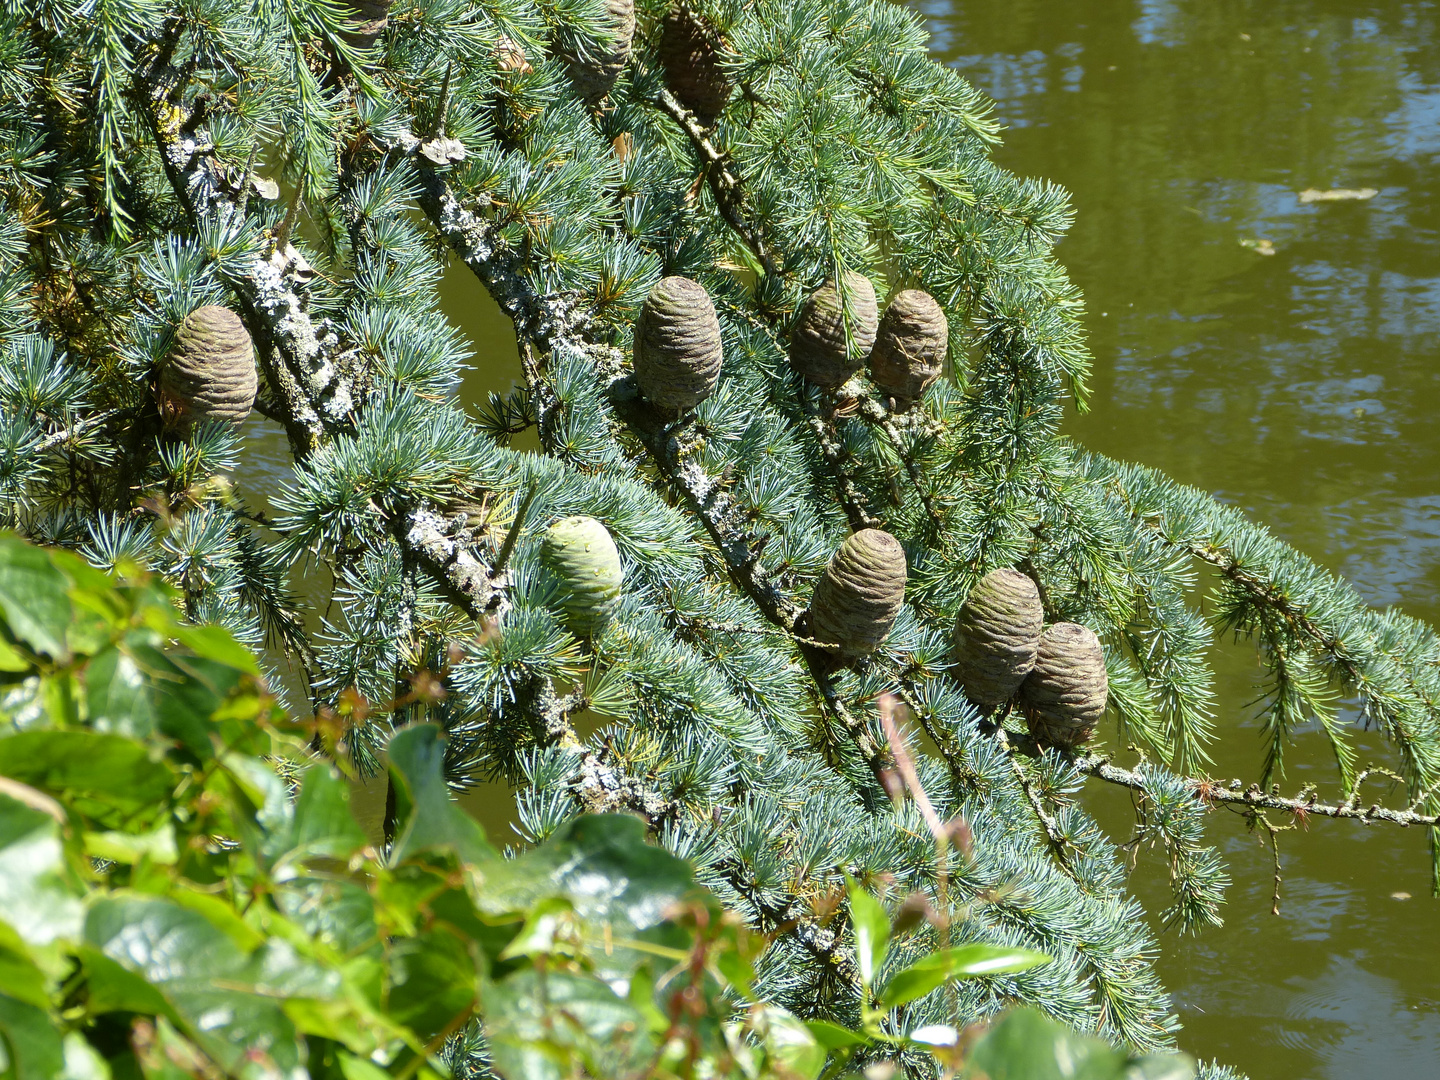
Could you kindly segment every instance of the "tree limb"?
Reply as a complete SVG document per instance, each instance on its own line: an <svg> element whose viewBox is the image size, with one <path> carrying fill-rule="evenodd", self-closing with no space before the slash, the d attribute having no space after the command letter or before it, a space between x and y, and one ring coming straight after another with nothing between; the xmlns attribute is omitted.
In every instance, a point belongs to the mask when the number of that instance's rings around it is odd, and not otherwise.
<svg viewBox="0 0 1440 1080"><path fill-rule="evenodd" d="M1360 807L1358 791L1346 802L1333 804L1321 802L1313 792L1306 798L1289 798L1261 790L1256 784L1242 790L1234 785L1226 787L1205 779L1187 778L1186 783L1194 791L1196 799L1208 806L1220 805L1237 808L1286 811L1302 818L1310 815L1367 822L1380 821L1405 827L1418 826L1434 828L1440 825L1440 815L1423 814L1412 809L1396 810L1374 804L1366 808ZM1103 756L1086 754L1074 758L1071 763L1082 774L1134 790L1145 790L1145 779L1140 773L1113 765Z"/></svg>
<svg viewBox="0 0 1440 1080"><path fill-rule="evenodd" d="M662 88L655 100L656 104L684 130L700 158L705 175L722 217L747 245L767 276L776 274L779 268L761 233L749 223L744 212L744 189L730 167L728 154L723 154L715 148L693 114L682 105L668 89Z"/></svg>

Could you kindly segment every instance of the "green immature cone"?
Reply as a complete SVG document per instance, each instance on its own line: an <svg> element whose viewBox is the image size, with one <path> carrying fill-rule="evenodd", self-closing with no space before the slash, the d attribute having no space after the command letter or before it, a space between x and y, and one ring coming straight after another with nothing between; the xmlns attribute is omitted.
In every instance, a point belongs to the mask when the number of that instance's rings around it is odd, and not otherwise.
<svg viewBox="0 0 1440 1080"><path fill-rule="evenodd" d="M789 352L791 365L803 378L822 389L837 389L861 368L875 341L878 321L878 308L873 285L864 275L848 270L845 279L851 295L851 347L847 348L846 330L842 298L833 280L827 280L804 301L794 328Z"/></svg>
<svg viewBox="0 0 1440 1080"><path fill-rule="evenodd" d="M976 584L959 610L953 632L954 674L971 702L988 713L1012 698L1034 666L1043 624L1043 610L1036 585L1028 576L1012 568L993 570Z"/></svg>
<svg viewBox="0 0 1440 1080"><path fill-rule="evenodd" d="M949 328L945 313L931 295L921 290L907 289L893 295L880 321L869 364L872 379L887 395L893 398L898 409L907 410L941 374L948 346Z"/></svg>
<svg viewBox="0 0 1440 1080"><path fill-rule="evenodd" d="M585 50L564 55L571 81L578 94L591 103L597 102L608 94L631 57L636 20L633 0L603 0L606 13L605 32L598 41L588 44Z"/></svg>
<svg viewBox="0 0 1440 1080"><path fill-rule="evenodd" d="M720 62L726 43L714 26L703 16L691 11L684 3L669 11L663 21L657 55L665 74L666 83L678 101L695 114L702 124L711 125L723 109L733 90L733 81Z"/></svg>
<svg viewBox="0 0 1440 1080"><path fill-rule="evenodd" d="M904 548L891 534L878 529L863 529L851 535L833 556L815 588L809 610L811 634L816 640L839 646L841 654L847 657L863 656L875 651L888 636L903 600L908 570Z"/></svg>
<svg viewBox="0 0 1440 1080"><path fill-rule="evenodd" d="M623 571L618 551L609 532L601 522L589 516L573 516L558 520L548 527L543 539L540 553L542 563L552 571L561 583L560 602L570 629L580 636L591 637L603 631L619 598L623 581Z"/></svg>
<svg viewBox="0 0 1440 1080"><path fill-rule="evenodd" d="M198 422L219 421L237 426L249 416L257 391L257 374L251 338L237 315L225 308L208 304L191 312L176 330L171 351L160 367L156 398L167 427L187 431Z"/></svg>
<svg viewBox="0 0 1440 1080"><path fill-rule="evenodd" d="M642 306L636 325L634 343L634 371L639 388L649 401L669 409L688 409L709 397L718 379L723 358L721 334L717 314L708 292L698 283L685 277L669 276L657 283Z"/></svg>
<svg viewBox="0 0 1440 1080"><path fill-rule="evenodd" d="M1021 685L1019 698L1031 735L1040 743L1069 748L1079 747L1092 737L1107 704L1108 680L1103 649L1097 635L1087 627L1073 623L1059 623L1051 626L1041 635L1034 667Z"/></svg>

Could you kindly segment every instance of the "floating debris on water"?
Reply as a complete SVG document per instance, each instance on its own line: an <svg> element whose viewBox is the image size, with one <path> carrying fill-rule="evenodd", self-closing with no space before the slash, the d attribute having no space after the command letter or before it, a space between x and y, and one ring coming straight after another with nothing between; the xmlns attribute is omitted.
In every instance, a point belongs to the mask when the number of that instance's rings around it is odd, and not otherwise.
<svg viewBox="0 0 1440 1080"><path fill-rule="evenodd" d="M1272 241L1268 239L1244 238L1239 241L1240 245L1253 250L1258 254L1268 256L1276 255L1277 251Z"/></svg>
<svg viewBox="0 0 1440 1080"><path fill-rule="evenodd" d="M1299 193L1298 199L1302 203L1353 201L1362 201L1372 199L1380 192L1376 188L1346 189L1341 188L1325 190L1310 188Z"/></svg>

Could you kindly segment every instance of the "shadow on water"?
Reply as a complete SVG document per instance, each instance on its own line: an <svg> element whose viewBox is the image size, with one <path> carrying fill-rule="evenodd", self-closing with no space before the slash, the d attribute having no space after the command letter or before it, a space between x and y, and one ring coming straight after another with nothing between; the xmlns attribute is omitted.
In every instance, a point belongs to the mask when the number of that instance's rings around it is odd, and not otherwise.
<svg viewBox="0 0 1440 1080"><path fill-rule="evenodd" d="M1092 411L1067 423L1072 436L1097 451L1159 467L1238 506L1324 565L1349 577L1367 600L1435 621L1440 615L1440 444L1433 421L1440 399L1440 14L1435 3L1382 0L921 0L937 55L995 98L1006 131L998 160L1019 174L1052 179L1072 191L1078 219L1057 252L1085 293L1095 366ZM1225 928L1187 939L1164 933L1159 966L1185 1027L1180 1044L1200 1057L1218 1057L1262 1080L1367 1076L1427 1080L1440 1076L1440 921L1429 891L1424 835L1320 821L1282 839L1282 914L1270 916L1273 862L1240 820L1216 812L1209 828L1235 875ZM1228 645L1217 658L1220 739L1215 775L1255 780L1260 763L1253 651ZM1305 731L1287 758L1286 789L1313 781L1334 792L1334 768L1321 734ZM1102 789L1087 796L1111 835L1124 840L1134 820L1126 793ZM1142 856L1133 889L1152 913L1169 904L1164 867ZM1305 203L1298 194L1310 188L1378 189L1371 200ZM1361 735L1361 762L1393 760L1379 735Z"/></svg>

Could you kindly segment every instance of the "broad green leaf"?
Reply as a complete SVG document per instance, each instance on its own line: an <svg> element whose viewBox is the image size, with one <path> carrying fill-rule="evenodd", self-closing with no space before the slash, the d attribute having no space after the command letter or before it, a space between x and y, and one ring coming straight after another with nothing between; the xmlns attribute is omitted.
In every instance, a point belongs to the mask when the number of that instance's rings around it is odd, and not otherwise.
<svg viewBox="0 0 1440 1080"><path fill-rule="evenodd" d="M677 902L694 889L693 873L686 862L645 841L645 823L629 815L585 815L564 824L551 838L512 863L513 873L506 878L494 873L486 896L501 900L518 900L522 907L543 895L559 895L569 899L582 919L619 923L640 931L658 925L669 915Z"/></svg>
<svg viewBox="0 0 1440 1080"><path fill-rule="evenodd" d="M54 1080L63 1070L64 1054L61 1036L52 1024L47 1011L9 996L0 987L0 1056L9 1060L0 1062L0 1069L8 1080Z"/></svg>
<svg viewBox="0 0 1440 1080"><path fill-rule="evenodd" d="M338 1056L339 1063L344 1080L391 1080L390 1074L373 1063L363 1058L342 1052Z"/></svg>
<svg viewBox="0 0 1440 1080"><path fill-rule="evenodd" d="M890 1009L922 997L950 981L961 978L1008 974L1024 971L1049 961L1050 956L1030 950L974 944L936 951L892 976L881 994L883 1004Z"/></svg>
<svg viewBox="0 0 1440 1080"><path fill-rule="evenodd" d="M262 1049L274 1068L287 1073L302 1068L305 1054L294 1025L282 1008L285 997L324 999L334 997L339 989L339 976L299 957L284 940L271 937L261 947L248 952L199 912L161 898L118 894L97 901L87 913L84 929L86 943L159 993L187 1036L227 1071L243 1076L253 1072L253 1051Z"/></svg>
<svg viewBox="0 0 1440 1080"><path fill-rule="evenodd" d="M498 1073L510 1080L557 1080L578 1070L561 1064L569 1060L583 1066L585 1075L605 1077L629 1075L650 1059L653 1049L642 1014L597 978L556 971L544 972L530 966L486 988L486 1024Z"/></svg>
<svg viewBox="0 0 1440 1080"><path fill-rule="evenodd" d="M736 950L725 950L714 957L715 967L725 979L731 989L745 998L753 1000L756 996L753 987L755 972L753 965L749 959Z"/></svg>
<svg viewBox="0 0 1440 1080"><path fill-rule="evenodd" d="M765 1007L765 1030L764 1045L771 1059L781 1066L784 1074L798 1077L802 1080L814 1080L824 1067L828 1052L807 1025L784 1009L772 1005Z"/></svg>
<svg viewBox="0 0 1440 1080"><path fill-rule="evenodd" d="M66 641L72 654L92 655L113 637L118 626L128 614L126 605L115 589L113 580L73 552L51 548L48 553L52 564L65 576L69 584L68 595L71 602L71 619L66 631Z"/></svg>
<svg viewBox="0 0 1440 1080"><path fill-rule="evenodd" d="M130 833L115 831L85 833L83 838L84 848L88 855L131 866L144 858L149 858L151 862L162 865L172 865L179 859L172 822L165 821L154 829L144 833Z"/></svg>
<svg viewBox="0 0 1440 1080"><path fill-rule="evenodd" d="M122 735L83 730L30 730L0 738L0 773L59 797L80 796L86 800L80 807L90 819L102 824L116 823L135 809L165 803L180 779L174 770L156 755L155 750Z"/></svg>
<svg viewBox="0 0 1440 1080"><path fill-rule="evenodd" d="M1008 1014L975 1046L968 1064L971 1076L984 1076L991 1080L1122 1080L1127 1055L1102 1041L1078 1035L1034 1010L1022 1009Z"/></svg>
<svg viewBox="0 0 1440 1080"><path fill-rule="evenodd" d="M204 760L215 754L218 744L235 753L264 754L270 749L268 734L253 724L217 723L215 717L229 695L236 689L244 675L232 667L200 657L187 657L167 654L165 660L179 678L154 679L153 691L159 728L165 734L181 742ZM149 658L152 663L157 652L150 652Z"/></svg>
<svg viewBox="0 0 1440 1080"><path fill-rule="evenodd" d="M71 621L72 609L68 593L71 582L52 562L45 550L26 543L11 535L0 536L0 612L11 634L36 652L61 660L68 659L66 632Z"/></svg>
<svg viewBox="0 0 1440 1080"><path fill-rule="evenodd" d="M28 946L33 947L79 936L82 913L78 890L70 878L59 822L53 815L0 791L0 915Z"/></svg>
<svg viewBox="0 0 1440 1080"><path fill-rule="evenodd" d="M1133 1070L1143 1062L1146 1069L1153 1068L1158 1061L1154 1056L1134 1061L1123 1052L1098 1039L1082 1036L1029 1008L1008 1013L975 1047L967 1065L967 1076L997 1080L1162 1080L1187 1080L1194 1075L1194 1063L1182 1055L1169 1055L1166 1070L1138 1073Z"/></svg>
<svg viewBox="0 0 1440 1080"><path fill-rule="evenodd" d="M1186 1055L1178 1053L1168 1054L1148 1054L1132 1060L1124 1073L1124 1080L1193 1080L1196 1075L1195 1062Z"/></svg>
<svg viewBox="0 0 1440 1080"><path fill-rule="evenodd" d="M645 963L638 966L631 975L626 990L626 998L639 1012L644 1018L651 1036L663 1035L670 1028L670 1018L658 1007L656 999L657 988L651 964Z"/></svg>
<svg viewBox="0 0 1440 1080"><path fill-rule="evenodd" d="M554 948L557 934L567 923L575 921L574 906L566 897L550 897L539 900L528 912L523 927L498 956L502 960L525 956L535 956L550 953Z"/></svg>
<svg viewBox="0 0 1440 1080"><path fill-rule="evenodd" d="M45 976L32 958L29 950L16 931L6 922L0 920L0 991L19 1001L41 1008L48 1008L50 1003Z"/></svg>
<svg viewBox="0 0 1440 1080"><path fill-rule="evenodd" d="M444 746L439 728L433 724L417 724L403 729L391 738L388 749L393 775L403 789L409 811L392 851L392 863L400 863L426 849L441 848L453 850L463 862L474 865L493 858L496 853L486 840L483 828L453 801L444 778Z"/></svg>
<svg viewBox="0 0 1440 1080"><path fill-rule="evenodd" d="M870 1041L867 1036L828 1021L820 1020L810 1020L805 1023L814 1039L827 1050L834 1050L865 1045Z"/></svg>
<svg viewBox="0 0 1440 1080"><path fill-rule="evenodd" d="M171 626L168 631L169 635L197 656L257 677L260 673L258 665L251 651L238 642L229 631L219 626L196 626L180 624Z"/></svg>
<svg viewBox="0 0 1440 1080"><path fill-rule="evenodd" d="M881 903L852 880L847 879L850 914L855 939L856 957L862 980L867 987L871 985L886 956L890 931L890 921Z"/></svg>
<svg viewBox="0 0 1440 1080"><path fill-rule="evenodd" d="M92 658L83 674L89 720L98 732L109 732L134 739L146 739L159 728L158 714L151 685L152 671L143 670L132 654L113 645L103 649ZM169 675L169 665L162 665L163 673Z"/></svg>
<svg viewBox="0 0 1440 1080"><path fill-rule="evenodd" d="M87 665L83 675L90 727L143 740L157 732L182 744L203 761L211 758L219 745L232 751L260 755L269 752L269 734L249 717L224 718L223 707L248 674L232 666L201 656L187 656L161 649L162 640L146 628L130 631L120 643L102 648Z"/></svg>
<svg viewBox="0 0 1440 1080"><path fill-rule="evenodd" d="M245 918L226 897L184 888L175 888L167 898L179 906L202 916L211 927L228 937L241 952L248 953L260 948L266 940L265 934Z"/></svg>
<svg viewBox="0 0 1440 1080"><path fill-rule="evenodd" d="M424 1042L451 1025L475 1007L478 997L478 977L470 943L447 928L437 928L419 936L395 939L387 953L388 979L386 1002L390 1016L397 1022L411 1028Z"/></svg>
<svg viewBox="0 0 1440 1080"><path fill-rule="evenodd" d="M0 638L0 671L13 672L17 673L27 671L31 666L30 662L11 645Z"/></svg>
<svg viewBox="0 0 1440 1080"><path fill-rule="evenodd" d="M111 1080L112 1072L109 1064L91 1044L78 1032L71 1032L64 1037L63 1044L64 1069L60 1080Z"/></svg>
<svg viewBox="0 0 1440 1080"><path fill-rule="evenodd" d="M283 838L292 830L293 810L287 785L269 764L249 755L238 753L227 753L223 755L224 774L231 781L228 789L232 828L248 851L267 854L276 846L284 846ZM260 859L267 865L269 860Z"/></svg>
<svg viewBox="0 0 1440 1080"><path fill-rule="evenodd" d="M366 835L356 821L350 809L348 785L330 765L315 764L304 771L287 830L268 841L267 847L273 858L291 864L316 856L345 860L366 844Z"/></svg>
<svg viewBox="0 0 1440 1080"><path fill-rule="evenodd" d="M132 1038L132 1043L145 1080L194 1080L214 1071L214 1067L199 1048L182 1034L168 1017L159 1017L152 1028L143 1038ZM281 1080L272 1062L267 1060L266 1046L255 1047L256 1052L253 1059L247 1062L251 1075L269 1080Z"/></svg>
<svg viewBox="0 0 1440 1080"><path fill-rule="evenodd" d="M77 952L86 973L87 1007L93 1015L102 1015L109 1012L128 1012L146 1015L166 1015L172 1012L163 994L140 974L130 970L92 946L84 945Z"/></svg>
<svg viewBox="0 0 1440 1080"><path fill-rule="evenodd" d="M645 823L628 815L586 815L566 823L545 842L515 860L493 862L485 867L486 886L478 901L492 915L527 911L544 897L564 897L585 925L609 943L605 949L591 950L597 972L606 978L624 978L645 956L624 944L629 939L687 949L690 936L665 921L684 899L697 895L691 868L685 862L645 841Z"/></svg>
<svg viewBox="0 0 1440 1080"><path fill-rule="evenodd" d="M378 943L374 898L367 889L354 882L307 875L290 878L276 886L275 897L280 910L307 934L342 955L356 954L361 949Z"/></svg>

